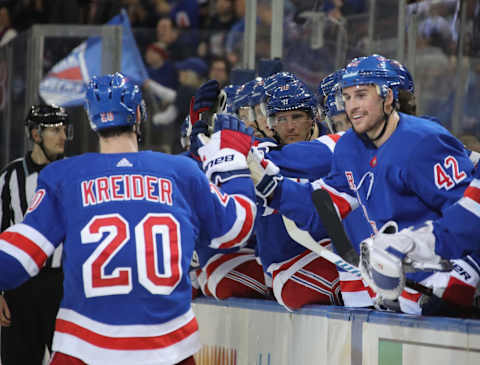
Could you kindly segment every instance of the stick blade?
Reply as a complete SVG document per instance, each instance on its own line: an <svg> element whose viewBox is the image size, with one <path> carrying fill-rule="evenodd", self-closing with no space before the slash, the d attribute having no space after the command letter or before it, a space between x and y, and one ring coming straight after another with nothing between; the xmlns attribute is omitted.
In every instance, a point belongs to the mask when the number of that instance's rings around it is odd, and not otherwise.
<svg viewBox="0 0 480 365"><path fill-rule="evenodd" d="M312 192L312 199L315 207L325 228L335 250L343 259L353 265L358 266L359 262L359 255L352 245L345 232L343 225L338 216L329 193L323 189L319 189Z"/></svg>

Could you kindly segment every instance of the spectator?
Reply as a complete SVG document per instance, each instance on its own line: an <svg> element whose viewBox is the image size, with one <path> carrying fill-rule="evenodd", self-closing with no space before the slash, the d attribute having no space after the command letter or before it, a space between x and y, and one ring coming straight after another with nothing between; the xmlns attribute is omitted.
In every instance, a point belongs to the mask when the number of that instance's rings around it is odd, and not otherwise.
<svg viewBox="0 0 480 365"><path fill-rule="evenodd" d="M209 79L217 80L221 88L225 87L229 82L230 66L228 62L225 58L216 57L211 60L210 65L208 76Z"/></svg>
<svg viewBox="0 0 480 365"><path fill-rule="evenodd" d="M196 55L197 43L195 39L190 35L185 34L181 32L170 18L164 17L159 19L156 29L157 35L157 41L161 42L166 45L167 52L172 61L179 61Z"/></svg>
<svg viewBox="0 0 480 365"><path fill-rule="evenodd" d="M156 22L156 21L152 7L147 3L141 0L122 0L123 5L126 9L132 27L154 27Z"/></svg>
<svg viewBox="0 0 480 365"><path fill-rule="evenodd" d="M205 82L208 72L208 66L203 60L197 57L192 57L182 61L175 63L179 74L179 86L176 90L168 89L150 81L145 85L153 92L163 100L171 103L165 110L157 113L153 117L153 122L155 126L163 127L162 138L171 142L170 148L166 151L176 154L182 151L180 140L180 127L188 114L190 107L190 100L202 83Z"/></svg>
<svg viewBox="0 0 480 365"><path fill-rule="evenodd" d="M188 28L194 29L198 28L198 5L197 0L178 0L171 3L170 17L174 20L176 26L183 29Z"/></svg>
<svg viewBox="0 0 480 365"><path fill-rule="evenodd" d="M175 90L178 85L178 77L177 72L173 63L169 58L165 45L159 42L155 42L148 46L145 55L145 60L147 64L147 70L150 78L162 85Z"/></svg>
<svg viewBox="0 0 480 365"><path fill-rule="evenodd" d="M234 11L235 2L240 0L215 0L215 11L209 22L208 26L211 33L210 34L207 41L210 53L215 56L225 56L225 39L227 33L238 20L238 16Z"/></svg>
<svg viewBox="0 0 480 365"><path fill-rule="evenodd" d="M235 15L238 20L233 24L225 39L225 50L227 58L230 63L233 67L237 66L240 60L240 55L243 35L245 27L245 20L244 18L246 9L245 0L234 0L234 7Z"/></svg>
<svg viewBox="0 0 480 365"><path fill-rule="evenodd" d="M0 6L0 47L6 44L11 40L16 37L17 31L12 27L12 23L10 9L4 2Z"/></svg>

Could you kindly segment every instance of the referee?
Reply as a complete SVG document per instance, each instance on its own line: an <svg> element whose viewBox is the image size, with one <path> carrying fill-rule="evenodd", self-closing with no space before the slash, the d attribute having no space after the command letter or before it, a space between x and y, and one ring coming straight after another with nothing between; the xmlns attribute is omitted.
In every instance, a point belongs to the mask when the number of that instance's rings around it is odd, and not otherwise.
<svg viewBox="0 0 480 365"><path fill-rule="evenodd" d="M2 365L41 365L45 352L45 345L51 351L51 347L56 315L62 295L63 287L63 275L60 267L61 245L42 269L40 274L17 288L3 293L3 297L0 296L1 360ZM34 195L37 185L37 178L40 170L50 162L63 158L66 139L72 138L72 127L65 109L52 105L33 105L26 119L25 128L28 137L32 142L33 148L23 157L10 162L0 173L0 192L1 196L0 213L1 232L13 224L21 222L26 212L30 201Z"/></svg>

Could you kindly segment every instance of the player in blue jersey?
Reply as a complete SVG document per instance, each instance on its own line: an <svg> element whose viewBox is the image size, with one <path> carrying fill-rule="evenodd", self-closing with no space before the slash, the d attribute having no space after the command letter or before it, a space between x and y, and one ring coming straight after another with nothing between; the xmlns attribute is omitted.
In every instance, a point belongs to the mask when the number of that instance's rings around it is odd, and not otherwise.
<svg viewBox="0 0 480 365"><path fill-rule="evenodd" d="M218 299L225 299L231 297L265 298L269 293L265 283L265 279L262 266L257 262L252 246L254 238L248 240L247 247L238 247L220 252L205 245L197 244L195 254L196 259L190 273L193 289L192 294L194 298L202 293L207 296L212 296ZM204 115L212 115L219 112L221 107L217 101L220 93L218 81L210 80L202 85L197 91L192 103L192 113L200 112ZM208 134L208 124L202 120L197 120L195 125L191 126L191 119L197 117L193 115L185 121L185 136L189 138L191 133L197 134L199 133ZM198 141L194 141L186 155L196 161L201 169L202 164L198 155ZM222 186L226 193L230 193L231 185L227 184Z"/></svg>
<svg viewBox="0 0 480 365"><path fill-rule="evenodd" d="M467 278L473 275L477 281L480 269L478 263L480 255L479 229L480 209L480 172L476 170L472 181L465 191L463 197L455 204L445 209L442 217L434 221L428 221L416 227L403 228L400 232L380 233L375 237L362 242L361 253L361 266L362 274L375 290L387 299L396 299L401 294L405 284L405 272L415 270L415 266L438 266L442 259L451 260L459 277ZM474 289L466 288L461 298L457 299L456 303L466 306L471 305L470 298ZM461 262L457 263L459 259L467 261L474 270L465 270ZM461 281L454 275L450 280L461 286ZM434 286L434 293L438 296L442 294ZM451 301L455 298L446 297Z"/></svg>
<svg viewBox="0 0 480 365"><path fill-rule="evenodd" d="M313 181L328 174L330 169L332 154L336 142L340 136L324 134L325 128L318 123L318 113L316 99L301 81L285 79L278 82L275 87L267 92L266 108L269 125L274 132L275 139L280 143L278 147L268 146L264 149L261 142L257 147L256 153L263 153L278 166L282 175L295 181ZM290 310L299 308L307 304L342 304L338 274L335 266L304 247L291 238L279 212L268 208L261 200L262 210L258 215L255 226L258 254L266 272L271 277L274 296L278 302ZM329 239L324 239L319 243L324 246L329 246ZM276 80L274 75L270 81Z"/></svg>
<svg viewBox="0 0 480 365"><path fill-rule="evenodd" d="M271 282L273 276L273 288L276 299L288 309L295 309L309 303L340 303L339 295L338 276L335 267L295 242L287 233L281 215L269 209L263 210L262 203L258 202L263 212L257 215L255 230L257 241L257 253ZM299 127L294 124L298 120L286 121L299 129L303 136L302 142L290 143L278 146L271 140L257 140L255 143L259 149L277 163L284 175L296 180L312 181L327 174L330 168L332 151L339 136L322 136L312 141L303 141L307 137L311 137L312 126L316 118L316 104L313 95L304 88L296 79L282 73L271 76L268 80L273 86L269 91L276 95L274 89L283 86L290 81L289 86L290 93L279 92L275 104L273 96L269 99L271 111L270 117L294 114L302 122ZM323 244L328 244L328 240L324 240ZM270 108L266 104L265 109ZM195 138L195 130L192 136Z"/></svg>
<svg viewBox="0 0 480 365"><path fill-rule="evenodd" d="M361 59L355 59L348 65L340 83L346 111L353 128L345 133L337 143L329 176L310 185L300 185L267 171L256 180L257 194L268 198L269 205L296 222L302 228L320 236L324 229L310 198L311 191L322 188L329 192L340 216L344 217L355 208L360 208L371 226L371 233L376 234L385 223L391 220L396 221L401 229L429 219L436 219L442 217L443 211L459 199L470 182L473 166L464 151L462 144L445 129L435 123L427 123L422 119L397 112L395 107L400 80L396 71L389 68L385 58L376 55ZM414 273L412 278L434 288L444 297L459 297L458 293L470 292L472 296L461 301L472 300L478 277L460 278L461 286L453 278L458 276L453 271L441 274L444 279L433 282L428 281L433 275L426 273ZM399 299L402 310L408 313L421 313L420 294L407 289ZM463 259L460 264L466 272L477 270Z"/></svg>
<svg viewBox="0 0 480 365"><path fill-rule="evenodd" d="M345 71L344 69L340 69L335 72L325 77L320 83L318 90L320 97L320 105L327 123L336 132L346 131L351 128L351 124L346 115L339 82ZM352 307L370 307L374 305L372 299L376 295L363 280L339 267L339 274L342 296L345 306ZM353 242L358 243L370 236L371 230L361 211L357 209L347 216L342 222L348 237Z"/></svg>
<svg viewBox="0 0 480 365"><path fill-rule="evenodd" d="M231 179L224 185L235 184L238 194L228 195L209 182L193 161L187 158L149 151L139 152L137 140L141 119L141 91L119 73L92 79L88 85L86 107L92 128L99 136L100 153L89 153L49 164L39 175L38 188L23 222L15 225L0 234L0 290L13 288L37 274L54 249L63 241L64 294L57 317L53 346L54 353L51 364L195 364L192 356L200 347L197 322L191 308L191 288L188 272L195 241L206 242L213 248L228 248L243 244L251 233L256 212L253 187L250 180L242 175L246 168L246 157L251 141L251 134L225 130L213 134L211 141L198 150L205 163L208 176L217 176L227 165L238 174L230 173ZM229 122L228 118L221 118L218 123Z"/></svg>

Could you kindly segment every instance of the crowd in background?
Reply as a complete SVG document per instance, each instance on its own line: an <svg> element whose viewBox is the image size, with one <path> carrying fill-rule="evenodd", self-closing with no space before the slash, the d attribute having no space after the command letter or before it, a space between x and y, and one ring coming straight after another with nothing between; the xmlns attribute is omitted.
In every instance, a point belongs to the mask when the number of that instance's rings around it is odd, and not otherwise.
<svg viewBox="0 0 480 365"><path fill-rule="evenodd" d="M30 28L32 24L103 24L118 14L122 8L126 9L151 80L177 92L177 98L167 101L157 96L148 104L153 127L161 130L167 138L156 147L168 152L179 153L178 129L186 115L188 102L195 89L208 79L216 79L223 85L229 84L229 72L241 65L246 0L39 0L0 0L0 45L4 44L20 33ZM396 39L398 11L397 5L385 0L377 1L375 10L376 20L373 44L368 45L368 22L369 2L365 0L285 0L283 62L285 70L295 73L311 87L317 86L321 79L339 67L343 67L347 60L369 54L368 47L380 45L381 53L396 57ZM418 18L418 28L414 71L419 96L418 104L423 114L433 115L451 128L455 96L454 88L457 68L456 55L458 44L459 0L428 0L409 4L407 17L415 13ZM465 55L470 56L466 80L464 113L462 128L467 134L478 134L478 113L477 106L480 65L476 57L480 54L480 5L478 0L464 1L467 11L467 34L464 47ZM257 0L256 60L270 57L270 33L272 18L272 5L270 0ZM50 47L46 50L44 68L46 72L72 49L69 45L60 56L62 47ZM343 53L338 50L337 36L344 34L346 46ZM321 14L323 23L315 21L313 12Z"/></svg>

